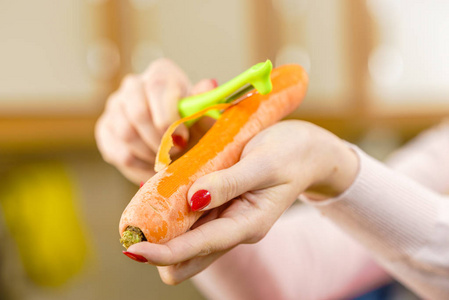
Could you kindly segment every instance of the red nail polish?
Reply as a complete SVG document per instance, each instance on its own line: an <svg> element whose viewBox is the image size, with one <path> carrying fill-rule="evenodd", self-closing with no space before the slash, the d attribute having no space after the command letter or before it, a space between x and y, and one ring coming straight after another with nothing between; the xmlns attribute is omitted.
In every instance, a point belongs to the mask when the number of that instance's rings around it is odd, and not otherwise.
<svg viewBox="0 0 449 300"><path fill-rule="evenodd" d="M196 211L201 209L205 207L210 204L211 200L211 196L209 191L205 190L198 190L200 191L195 192L191 199L191 207L192 211Z"/></svg>
<svg viewBox="0 0 449 300"><path fill-rule="evenodd" d="M215 79L211 79L212 84L214 88L218 87L218 81Z"/></svg>
<svg viewBox="0 0 449 300"><path fill-rule="evenodd" d="M187 141L181 136L173 133L172 138L174 145L182 149L184 149L187 145Z"/></svg>
<svg viewBox="0 0 449 300"><path fill-rule="evenodd" d="M145 184L144 181L141 181L140 183L140 187L141 189L144 184Z"/></svg>
<svg viewBox="0 0 449 300"><path fill-rule="evenodd" d="M124 254L130 258L136 261L144 263L149 261L144 257L140 255L125 251L123 251L123 255Z"/></svg>

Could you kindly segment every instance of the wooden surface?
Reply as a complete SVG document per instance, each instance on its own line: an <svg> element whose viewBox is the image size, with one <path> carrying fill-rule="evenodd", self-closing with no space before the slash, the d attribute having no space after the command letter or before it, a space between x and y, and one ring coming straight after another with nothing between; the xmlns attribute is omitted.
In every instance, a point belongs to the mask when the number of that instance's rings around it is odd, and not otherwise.
<svg viewBox="0 0 449 300"><path fill-rule="evenodd" d="M87 148L95 149L94 128L96 120L96 116L81 116L79 117L42 117L20 118L0 118L0 152L13 152L17 154L21 153L44 152L49 150L53 151L57 150L74 151L78 149Z"/></svg>

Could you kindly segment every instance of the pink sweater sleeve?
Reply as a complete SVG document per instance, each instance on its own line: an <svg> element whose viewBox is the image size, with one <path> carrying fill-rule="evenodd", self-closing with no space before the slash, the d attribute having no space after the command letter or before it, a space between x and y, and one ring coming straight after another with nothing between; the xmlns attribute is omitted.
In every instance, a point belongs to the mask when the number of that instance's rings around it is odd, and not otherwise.
<svg viewBox="0 0 449 300"><path fill-rule="evenodd" d="M223 256L204 271L193 278L194 282L197 286L208 299L218 300L259 299L264 300L281 299L346 299L356 296L391 279L370 257L364 248L340 230L313 208L305 205L295 205L281 217L262 241L256 244L246 245L240 245Z"/></svg>
<svg viewBox="0 0 449 300"><path fill-rule="evenodd" d="M393 171L354 147L360 158L360 171L356 180L349 190L339 197L318 204L312 203L321 213L304 206L294 207L281 218L262 241L254 245L240 245L226 254L206 270L195 277L194 281L205 296L211 299L331 299L352 297L389 279L388 274L371 259L373 255L396 278L424 297L430 299L449 299L449 255L449 213L448 198L431 191L443 192L449 190L449 128L448 124L427 132L391 157L390 163L397 171ZM350 235L345 235L335 224Z"/></svg>
<svg viewBox="0 0 449 300"><path fill-rule="evenodd" d="M410 178L390 169L357 149L360 159L360 172L354 184L340 197L320 203L313 203L323 214L365 246L389 272L393 276L421 296L427 299L449 299L449 198L431 190ZM446 169L441 167L441 172L432 176L440 182L426 180L427 185L443 189L448 186L449 177L445 175L449 168L446 164ZM439 161L441 165L448 163L449 147L441 148L439 152L445 152L446 157ZM421 160L432 159L425 155L421 157L415 157L417 165L421 165ZM424 149L430 145L424 145ZM444 176L442 180L438 176ZM418 171L417 177L421 176Z"/></svg>
<svg viewBox="0 0 449 300"><path fill-rule="evenodd" d="M387 165L396 171L404 174L423 185L436 192L445 194L449 194L449 119L438 126L424 132L400 149L392 154L387 161Z"/></svg>

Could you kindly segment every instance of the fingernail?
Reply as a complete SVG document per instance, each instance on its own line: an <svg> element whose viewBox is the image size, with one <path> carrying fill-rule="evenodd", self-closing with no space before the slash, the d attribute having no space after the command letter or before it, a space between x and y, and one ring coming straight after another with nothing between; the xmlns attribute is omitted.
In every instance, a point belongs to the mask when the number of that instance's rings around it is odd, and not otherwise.
<svg viewBox="0 0 449 300"><path fill-rule="evenodd" d="M140 187L141 189L144 184L144 181L141 181L140 183Z"/></svg>
<svg viewBox="0 0 449 300"><path fill-rule="evenodd" d="M197 211L205 207L210 204L211 200L211 196L209 191L205 190L200 190L196 192L195 192L191 199L191 207L192 211Z"/></svg>
<svg viewBox="0 0 449 300"><path fill-rule="evenodd" d="M175 146L179 148L184 149L187 145L187 141L181 136L176 134L172 134L172 139Z"/></svg>
<svg viewBox="0 0 449 300"><path fill-rule="evenodd" d="M140 255L132 253L127 251L123 251L123 255L124 254L128 257L136 261L144 263L149 261L144 257Z"/></svg>
<svg viewBox="0 0 449 300"><path fill-rule="evenodd" d="M212 84L214 88L218 87L218 81L215 79L211 79Z"/></svg>

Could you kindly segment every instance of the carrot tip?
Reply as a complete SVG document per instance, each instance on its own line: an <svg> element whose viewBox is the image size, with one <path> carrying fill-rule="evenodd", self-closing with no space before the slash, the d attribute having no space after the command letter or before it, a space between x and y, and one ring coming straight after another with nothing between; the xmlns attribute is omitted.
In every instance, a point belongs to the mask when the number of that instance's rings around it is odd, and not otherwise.
<svg viewBox="0 0 449 300"><path fill-rule="evenodd" d="M127 249L132 245L143 241L147 241L141 230L137 227L129 226L123 233L121 238L120 239L120 243Z"/></svg>

